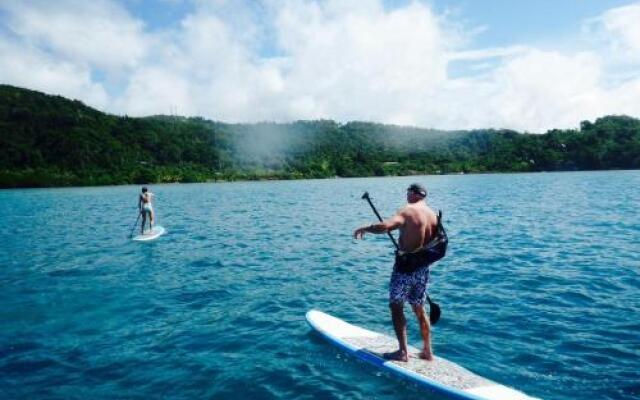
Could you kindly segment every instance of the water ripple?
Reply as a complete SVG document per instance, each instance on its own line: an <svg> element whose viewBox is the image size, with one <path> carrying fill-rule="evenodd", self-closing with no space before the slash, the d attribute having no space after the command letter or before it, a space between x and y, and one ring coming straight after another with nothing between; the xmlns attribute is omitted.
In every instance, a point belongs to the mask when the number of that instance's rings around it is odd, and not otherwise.
<svg viewBox="0 0 640 400"><path fill-rule="evenodd" d="M443 318L434 331L435 352L483 375L543 398L636 399L640 393L640 296L640 255L639 251L640 214L636 212L640 174L636 171L615 172L416 177L156 186L158 219L170 232L152 244L131 243L127 238L136 213L129 205L139 188L119 187L0 191L0 366L0 397L68 399L146 398L366 399L437 398L345 355L311 333L304 320L304 312L316 307L372 329L392 334L386 302L392 247L385 236L368 236L364 242L352 240L353 228L375 220L360 196L367 189L383 216L400 207L406 185L418 179L429 187L431 205L443 209L451 243L448 257L434 266L431 293L443 308ZM410 320L409 337L412 344L421 341L414 322ZM46 229L32 229L41 220L47 221Z"/></svg>

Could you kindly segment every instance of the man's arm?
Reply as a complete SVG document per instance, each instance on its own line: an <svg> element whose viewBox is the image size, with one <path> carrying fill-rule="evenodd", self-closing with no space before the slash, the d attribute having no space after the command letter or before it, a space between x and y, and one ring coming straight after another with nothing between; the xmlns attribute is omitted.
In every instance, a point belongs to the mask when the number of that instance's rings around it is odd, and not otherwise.
<svg viewBox="0 0 640 400"><path fill-rule="evenodd" d="M365 233L365 232L377 234L387 233L388 232L400 228L404 224L405 220L404 216L399 213L394 216L379 223L373 224L367 226L361 227L355 230L353 236L357 239L362 239Z"/></svg>

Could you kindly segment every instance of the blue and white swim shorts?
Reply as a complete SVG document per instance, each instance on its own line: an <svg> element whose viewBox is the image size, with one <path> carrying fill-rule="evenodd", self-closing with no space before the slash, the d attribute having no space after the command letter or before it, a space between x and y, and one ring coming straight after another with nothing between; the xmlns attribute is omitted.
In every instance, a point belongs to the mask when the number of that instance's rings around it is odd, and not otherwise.
<svg viewBox="0 0 640 400"><path fill-rule="evenodd" d="M413 305L424 305L428 294L428 286L430 279L430 269L428 264L409 274L400 273L394 270L391 276L389 288L389 299L390 303L402 303L407 302Z"/></svg>

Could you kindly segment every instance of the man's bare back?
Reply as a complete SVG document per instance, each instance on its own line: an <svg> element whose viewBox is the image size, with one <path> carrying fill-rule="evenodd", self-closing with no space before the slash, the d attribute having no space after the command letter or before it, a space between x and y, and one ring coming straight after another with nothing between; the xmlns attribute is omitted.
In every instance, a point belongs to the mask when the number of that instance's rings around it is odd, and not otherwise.
<svg viewBox="0 0 640 400"><path fill-rule="evenodd" d="M412 252L423 246L431 240L437 231L437 215L423 202L418 202L414 203L409 203L396 214L401 216L404 222L400 229L399 245L401 250L405 252Z"/></svg>

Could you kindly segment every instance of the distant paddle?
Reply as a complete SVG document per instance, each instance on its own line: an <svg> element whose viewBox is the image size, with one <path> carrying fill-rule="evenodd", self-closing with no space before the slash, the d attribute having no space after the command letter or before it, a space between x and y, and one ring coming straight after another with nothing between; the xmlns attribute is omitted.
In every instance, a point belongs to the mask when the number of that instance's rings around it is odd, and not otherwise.
<svg viewBox="0 0 640 400"><path fill-rule="evenodd" d="M441 314L441 310L439 305L431 300L429 296L427 296L427 300L429 304L430 308L429 318L432 325L436 324L440 318ZM372 202L368 192L364 192L361 198L366 200L381 223L383 220L382 218L375 207ZM389 237L393 243L397 251L400 251L399 246L391 232L387 231Z"/></svg>
<svg viewBox="0 0 640 400"><path fill-rule="evenodd" d="M136 227L141 214L142 213L138 212L138 215L135 222L132 227L128 238L131 239L133 236L133 232Z"/></svg>

